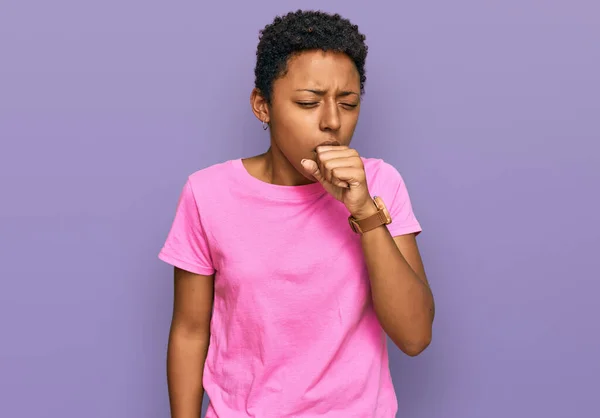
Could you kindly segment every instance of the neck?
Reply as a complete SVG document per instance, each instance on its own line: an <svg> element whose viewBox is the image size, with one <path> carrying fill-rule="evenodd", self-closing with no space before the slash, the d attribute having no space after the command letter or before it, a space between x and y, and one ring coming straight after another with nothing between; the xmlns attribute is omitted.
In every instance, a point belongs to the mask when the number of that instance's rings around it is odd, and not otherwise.
<svg viewBox="0 0 600 418"><path fill-rule="evenodd" d="M292 186L306 185L312 182L301 174L296 169L282 153L276 145L272 144L267 152L259 156L259 161L255 172L258 178L266 182L277 185Z"/></svg>

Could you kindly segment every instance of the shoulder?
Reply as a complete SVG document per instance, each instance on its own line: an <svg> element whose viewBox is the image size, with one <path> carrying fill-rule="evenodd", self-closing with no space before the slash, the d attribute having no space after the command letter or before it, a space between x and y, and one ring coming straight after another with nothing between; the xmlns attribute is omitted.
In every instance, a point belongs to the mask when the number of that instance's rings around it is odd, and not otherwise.
<svg viewBox="0 0 600 418"><path fill-rule="evenodd" d="M206 196L220 197L220 194L230 189L229 183L232 177L231 172L234 166L235 160L230 160L218 163L194 171L187 175L180 198L180 202L184 202L198 204L200 200L206 200L201 197Z"/></svg>
<svg viewBox="0 0 600 418"><path fill-rule="evenodd" d="M363 162L367 179L367 184L371 195L381 197L385 203L394 222L387 227L393 237L410 233L421 233L421 227L413 211L411 199L405 183L400 173L392 164L388 163L381 159L372 159L364 158Z"/></svg>
<svg viewBox="0 0 600 418"><path fill-rule="evenodd" d="M220 163L216 163L191 173L188 177L188 181L194 186L209 185L213 185L221 180L225 180L231 171L236 160L228 160Z"/></svg>
<svg viewBox="0 0 600 418"><path fill-rule="evenodd" d="M229 190L230 186L228 183L232 181L232 171L234 170L235 160L227 160L227 161L216 163L193 172L187 176L186 187L196 195L202 194L204 195L209 194L214 195L217 191Z"/></svg>
<svg viewBox="0 0 600 418"><path fill-rule="evenodd" d="M375 187L389 186L396 187L403 182L402 176L396 167L382 159L378 158L371 158L361 157L364 167L368 185Z"/></svg>

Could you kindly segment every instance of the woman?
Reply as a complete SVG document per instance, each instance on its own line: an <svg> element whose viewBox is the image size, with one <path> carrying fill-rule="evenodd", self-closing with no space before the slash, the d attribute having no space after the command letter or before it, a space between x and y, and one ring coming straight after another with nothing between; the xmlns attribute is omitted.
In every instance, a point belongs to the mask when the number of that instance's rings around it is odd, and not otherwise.
<svg viewBox="0 0 600 418"><path fill-rule="evenodd" d="M364 84L367 47L358 28L338 15L298 11L276 19L261 32L255 69L256 85L251 95L251 108L265 130L270 129L270 147L263 155L216 164L192 174L183 189L171 230L160 254L162 260L175 266L174 310L168 350L168 379L172 417L199 417L204 390L211 399L207 417L395 417L397 402L389 371L385 334L405 353L413 357L425 349L431 339L434 304L415 239L421 229L413 213L408 193L399 173L385 161L360 157L350 144L358 119Z"/></svg>

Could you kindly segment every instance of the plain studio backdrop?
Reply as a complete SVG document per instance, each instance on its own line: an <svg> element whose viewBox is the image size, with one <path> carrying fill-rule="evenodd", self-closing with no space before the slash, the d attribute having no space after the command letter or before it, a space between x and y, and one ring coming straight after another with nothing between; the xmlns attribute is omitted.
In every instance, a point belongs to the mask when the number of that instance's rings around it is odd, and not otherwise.
<svg viewBox="0 0 600 418"><path fill-rule="evenodd" d="M0 412L2 418L156 418L169 416L164 359L172 305L172 268L156 259L170 226L181 187L189 174L214 163L264 152L269 139L249 107L258 31L276 15L300 8L338 12L360 26L368 41L367 81L362 113L353 144L365 156L385 158L402 172L424 230L419 241L437 303L433 343L420 357L408 358L393 347L389 357L399 400L399 417L422 418L596 418L600 416L600 328L598 324L600 179L600 7L597 1L473 0L414 2L220 1L216 2L116 0L42 2L2 0L0 7Z"/></svg>

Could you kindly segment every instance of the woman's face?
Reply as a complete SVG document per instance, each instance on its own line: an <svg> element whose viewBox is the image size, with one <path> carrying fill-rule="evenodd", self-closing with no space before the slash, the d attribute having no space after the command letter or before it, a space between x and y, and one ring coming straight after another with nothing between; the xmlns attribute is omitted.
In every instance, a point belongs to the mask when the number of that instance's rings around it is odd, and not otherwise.
<svg viewBox="0 0 600 418"><path fill-rule="evenodd" d="M314 159L313 151L316 147L324 143L337 141L340 145L348 145L351 140L358 120L360 109L360 76L352 60L344 53L316 51L306 51L291 58L288 63L286 75L275 80L272 88L271 103L268 110L272 139L281 152L300 173L304 173L300 161L305 158Z"/></svg>

